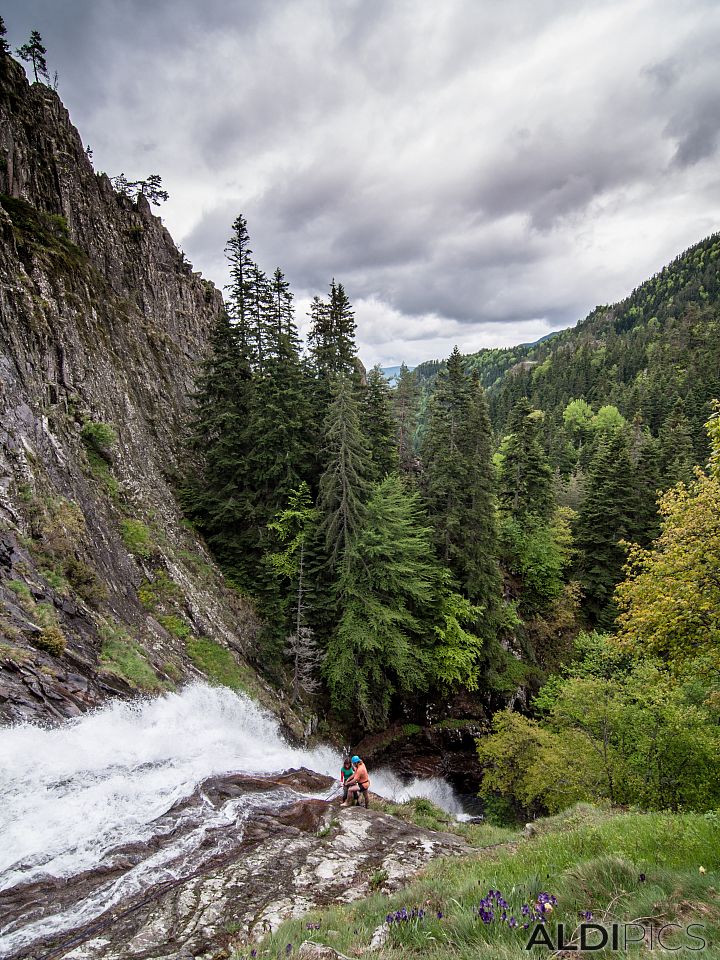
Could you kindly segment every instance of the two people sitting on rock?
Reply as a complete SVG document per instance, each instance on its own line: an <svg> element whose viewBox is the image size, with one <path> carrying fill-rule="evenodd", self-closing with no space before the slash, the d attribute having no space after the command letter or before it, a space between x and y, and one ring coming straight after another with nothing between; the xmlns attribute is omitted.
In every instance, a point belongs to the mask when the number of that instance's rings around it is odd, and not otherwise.
<svg viewBox="0 0 720 960"><path fill-rule="evenodd" d="M361 795L366 809L369 807L369 790L370 782L365 763L356 755L351 758L345 756L340 778L343 786L343 801L340 806L346 807L354 804L359 805Z"/></svg>

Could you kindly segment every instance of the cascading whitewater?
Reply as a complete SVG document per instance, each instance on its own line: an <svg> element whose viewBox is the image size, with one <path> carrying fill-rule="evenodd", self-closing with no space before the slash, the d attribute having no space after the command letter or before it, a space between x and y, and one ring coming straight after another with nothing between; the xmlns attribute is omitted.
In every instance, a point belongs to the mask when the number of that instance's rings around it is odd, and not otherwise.
<svg viewBox="0 0 720 960"><path fill-rule="evenodd" d="M210 777L231 773L267 775L301 766L336 778L341 758L330 746L308 750L290 747L281 736L277 721L248 698L224 689L195 683L180 692L133 703L115 701L93 713L51 729L25 725L0 730L0 891L54 878L69 878L113 862L113 850L161 839L158 849L120 875L102 883L79 902L26 924L15 923L0 932L9 954L40 937L73 929L167 877L176 877L191 868L210 833L213 851L222 848L224 829L231 824L236 835L256 805L287 802L298 795L291 790L258 794L216 806L208 802L190 818L171 809ZM417 781L406 785L388 770L371 772L374 790L394 800L424 795L453 814L459 812L459 803L445 781Z"/></svg>

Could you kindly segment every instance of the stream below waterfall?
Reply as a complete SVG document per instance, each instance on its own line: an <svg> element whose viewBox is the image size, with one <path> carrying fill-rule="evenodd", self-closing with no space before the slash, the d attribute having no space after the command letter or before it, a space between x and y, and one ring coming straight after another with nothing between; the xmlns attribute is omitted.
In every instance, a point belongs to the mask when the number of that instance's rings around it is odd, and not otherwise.
<svg viewBox="0 0 720 960"><path fill-rule="evenodd" d="M111 907L120 907L158 884L174 882L197 871L199 865L237 847L254 811L280 808L305 796L326 799L330 792L321 777L315 785L272 780L272 792L249 778L276 776L295 767L336 778L341 763L337 751L327 746L305 749L292 747L283 739L275 719L249 699L225 689L195 683L179 692L140 702L115 701L90 714L53 728L23 725L0 730L0 905L0 948L0 957L13 957L92 922ZM449 784L440 779L404 782L389 770L371 770L372 790L390 799L403 800L424 795L453 815L462 815L462 806ZM216 777L243 774L250 785L240 796L227 791L216 796L201 786Z"/></svg>

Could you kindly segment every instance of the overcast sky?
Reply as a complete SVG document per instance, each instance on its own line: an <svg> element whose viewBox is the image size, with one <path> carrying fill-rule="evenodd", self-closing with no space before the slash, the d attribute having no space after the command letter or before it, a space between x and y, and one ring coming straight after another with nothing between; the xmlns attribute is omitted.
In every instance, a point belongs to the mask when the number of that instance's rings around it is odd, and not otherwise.
<svg viewBox="0 0 720 960"><path fill-rule="evenodd" d="M311 295L324 292L332 276L343 282L356 308L361 357L367 363L393 364L447 356L456 342L463 351L525 342L578 322L595 304L616 301L688 246L717 229L720 222L720 4L715 0L593 0L120 0L6 0L1 7L14 48L36 27L46 43L50 70L59 72L59 90L100 170L135 178L158 171L171 195L160 214L195 266L221 287L227 280L223 250L233 218L241 211L248 221L256 258L268 272L280 264L293 285L301 316Z"/></svg>

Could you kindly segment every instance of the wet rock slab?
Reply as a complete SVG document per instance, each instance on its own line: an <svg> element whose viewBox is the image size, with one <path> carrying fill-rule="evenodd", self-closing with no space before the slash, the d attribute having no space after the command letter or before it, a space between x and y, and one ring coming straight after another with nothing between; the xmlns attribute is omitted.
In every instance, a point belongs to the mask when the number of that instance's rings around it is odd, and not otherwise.
<svg viewBox="0 0 720 960"><path fill-rule="evenodd" d="M456 837L416 827L370 808L339 809L338 802L298 796L298 792L321 794L332 787L332 780L302 769L271 778L234 776L206 780L191 797L176 805L162 820L176 818L179 831L192 829L205 804L237 803L239 798L255 804L246 821L236 819L216 834L208 834L203 847L195 851L191 862L175 864L176 877L155 884L78 929L67 931L55 941L36 942L31 949L13 955L13 959L67 957L76 960L111 960L212 956L230 945L249 942L286 919L333 902L349 902L367 895L371 878L379 869L388 873L387 888L397 888L432 858L471 851ZM44 896L48 910L57 906L63 895L56 882L45 891L28 889L26 907L33 916L42 910ZM105 878L102 869L67 883L65 899L86 897ZM115 851L111 869L122 870L123 857L133 864L143 851ZM153 849L162 844L168 822L159 823ZM22 912L22 891L16 890L12 907Z"/></svg>

